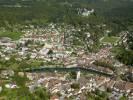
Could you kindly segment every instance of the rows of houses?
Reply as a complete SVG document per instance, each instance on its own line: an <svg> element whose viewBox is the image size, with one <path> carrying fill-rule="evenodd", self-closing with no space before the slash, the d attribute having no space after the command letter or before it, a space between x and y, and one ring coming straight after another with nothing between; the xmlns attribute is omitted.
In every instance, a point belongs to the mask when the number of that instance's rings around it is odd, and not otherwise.
<svg viewBox="0 0 133 100"><path fill-rule="evenodd" d="M120 94L128 96L130 99L128 100L133 100L130 98L133 98L133 83L124 81L116 81L112 79L105 77L101 76L97 76L81 77L76 80L70 79L72 80L67 79L68 73L64 74L58 73L44 73L40 74L34 73L27 73L27 78L28 76L30 80L34 80L33 81L32 83L27 83L27 85L29 88L31 92L33 92L35 87L40 86L47 88L48 90L51 94L52 95L51 98L56 97L57 100L60 100L62 97L63 99L65 98L69 99L70 97L74 97L74 98L82 100L86 100L87 99L85 95L86 95L87 92L93 92L97 90L97 89L101 91L107 91L111 93L112 93L109 97L110 100L112 100L111 98L116 97L114 96L113 95L114 92L116 96ZM73 88L72 85L74 84L78 84L79 86L77 88ZM50 100L54 100L56 99L52 99ZM114 100L116 99L112 99Z"/></svg>

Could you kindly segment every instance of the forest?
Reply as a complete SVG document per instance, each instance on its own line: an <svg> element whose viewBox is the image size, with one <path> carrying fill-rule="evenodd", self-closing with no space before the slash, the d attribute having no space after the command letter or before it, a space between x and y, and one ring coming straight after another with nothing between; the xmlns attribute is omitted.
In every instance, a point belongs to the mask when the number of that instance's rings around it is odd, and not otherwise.
<svg viewBox="0 0 133 100"><path fill-rule="evenodd" d="M51 22L57 23L59 22L72 23L72 20L74 20L74 22L81 22L86 24L92 21L92 22L96 23L98 18L99 21L107 24L116 31L125 30L130 29L128 30L132 30L133 24L133 2L130 0L85 0L1 0L0 3L0 26L7 26L7 22L12 25L17 24L36 24L34 25L41 24L45 24ZM95 16L98 16L96 20L96 17L90 19L89 21L88 18L83 18L77 14L77 8L84 8L91 9L95 9Z"/></svg>

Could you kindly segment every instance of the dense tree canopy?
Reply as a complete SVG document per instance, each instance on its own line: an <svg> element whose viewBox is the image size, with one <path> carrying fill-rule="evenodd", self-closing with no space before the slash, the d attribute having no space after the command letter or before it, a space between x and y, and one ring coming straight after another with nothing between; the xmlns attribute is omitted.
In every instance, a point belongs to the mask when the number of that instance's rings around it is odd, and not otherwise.
<svg viewBox="0 0 133 100"><path fill-rule="evenodd" d="M7 22L12 25L17 24L30 24L28 23L35 24L44 24L50 22L60 22L73 23L73 21L82 23L87 24L92 24L99 22L106 22L106 24L109 24L113 31L118 32L122 29L124 29L122 25L119 23L117 22L119 21L127 27L125 28L132 29L133 25L132 27L133 20L132 19L133 14L132 12L133 8L133 4L131 0L109 0L105 2L105 0L60 0L1 0L0 3L0 26L4 26L8 27ZM98 17L92 17L88 19L89 18L82 18L77 16L77 8L95 9L95 12ZM107 21L103 21L100 17L105 18L103 19Z"/></svg>

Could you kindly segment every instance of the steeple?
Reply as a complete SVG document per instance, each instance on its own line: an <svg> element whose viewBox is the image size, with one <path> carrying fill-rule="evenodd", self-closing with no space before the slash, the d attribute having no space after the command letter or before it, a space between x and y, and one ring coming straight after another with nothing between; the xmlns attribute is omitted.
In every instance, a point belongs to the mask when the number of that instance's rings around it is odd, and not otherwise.
<svg viewBox="0 0 133 100"><path fill-rule="evenodd" d="M77 79L76 77L77 81L81 78L80 77L81 72L79 70L77 73Z"/></svg>

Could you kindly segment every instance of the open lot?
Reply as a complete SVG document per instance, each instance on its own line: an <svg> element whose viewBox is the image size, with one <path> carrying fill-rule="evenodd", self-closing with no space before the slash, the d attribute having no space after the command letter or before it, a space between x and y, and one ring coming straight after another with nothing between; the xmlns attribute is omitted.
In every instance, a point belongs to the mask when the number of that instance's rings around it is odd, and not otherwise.
<svg viewBox="0 0 133 100"><path fill-rule="evenodd" d="M110 44L116 43L119 39L119 37L111 36L112 37L106 36L102 38L101 41L103 43L112 43Z"/></svg>
<svg viewBox="0 0 133 100"><path fill-rule="evenodd" d="M0 30L0 37L8 37L12 39L12 40L16 40L20 38L20 36L24 33L18 32L11 32L5 31L7 32L1 32Z"/></svg>

